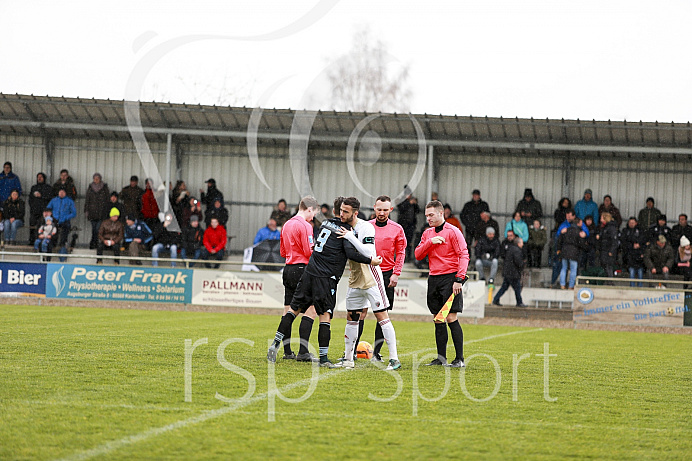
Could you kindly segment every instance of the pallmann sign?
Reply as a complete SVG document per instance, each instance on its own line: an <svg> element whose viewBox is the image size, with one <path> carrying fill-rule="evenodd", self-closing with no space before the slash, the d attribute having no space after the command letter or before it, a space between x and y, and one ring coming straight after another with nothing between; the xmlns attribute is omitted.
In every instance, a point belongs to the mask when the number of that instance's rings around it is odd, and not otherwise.
<svg viewBox="0 0 692 461"><path fill-rule="evenodd" d="M650 326L683 326L683 318L685 313L689 308L685 306L685 292L658 290L633 290L598 287L582 287L575 290L574 311L574 322L592 322L626 324L636 324Z"/></svg>
<svg viewBox="0 0 692 461"><path fill-rule="evenodd" d="M284 289L280 274L274 273L222 272L218 271L196 270L193 275L191 304L242 307L284 308Z"/></svg>

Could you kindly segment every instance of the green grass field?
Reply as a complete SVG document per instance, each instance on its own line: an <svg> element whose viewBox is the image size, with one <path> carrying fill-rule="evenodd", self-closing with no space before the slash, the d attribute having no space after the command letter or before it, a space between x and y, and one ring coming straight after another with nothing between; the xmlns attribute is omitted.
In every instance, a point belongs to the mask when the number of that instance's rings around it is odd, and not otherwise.
<svg viewBox="0 0 692 461"><path fill-rule="evenodd" d="M312 369L309 364L278 361L274 370L276 386L285 396L297 399L306 393L314 370L317 376L314 392L301 402L289 403L268 396L270 370L265 357L268 339L272 337L280 318L270 316L0 305L0 459L444 459L685 459L692 453L692 398L692 341L689 336L655 334L464 325L467 365L465 371L415 366L434 347L433 326L427 322L395 322L403 368L392 375L360 360L352 371ZM196 341L207 338L192 354L190 402L186 401L185 368L185 340ZM344 320L333 322L331 355L334 360L342 354ZM229 342L224 350L225 368L218 359L219 345L234 337L255 343ZM372 341L374 320L368 320L363 339ZM519 364L513 374L513 356L527 355ZM547 372L543 355L547 342L550 354ZM225 404L217 396L237 401Z"/></svg>

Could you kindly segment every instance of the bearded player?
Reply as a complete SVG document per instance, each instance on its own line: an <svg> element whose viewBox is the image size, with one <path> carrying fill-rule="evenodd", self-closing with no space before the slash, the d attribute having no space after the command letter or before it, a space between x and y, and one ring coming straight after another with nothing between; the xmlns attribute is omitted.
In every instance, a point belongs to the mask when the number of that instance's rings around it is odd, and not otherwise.
<svg viewBox="0 0 692 461"><path fill-rule="evenodd" d="M339 218L331 218L323 222L320 227L320 231L316 240L313 252L297 286L288 311L282 318L273 341L268 350L267 355L268 361L275 362L278 350L284 338L289 334L293 322L299 313L305 313L310 306L314 306L315 311L319 317L320 322L318 334L319 351L320 355L319 362L320 366L329 367L333 366L328 357L329 344L331 336L330 325L336 303L336 291L339 280L343 274L347 259L352 259L361 263L379 265L382 261L377 255L365 256L358 252L351 243L340 236L344 229L351 230L351 225ZM350 200L340 197L335 200L335 208L341 208L341 203Z"/></svg>
<svg viewBox="0 0 692 461"><path fill-rule="evenodd" d="M386 370L395 370L400 368L401 364L398 358L395 331L388 316L389 301L386 295L384 280L380 267L359 263L352 260L349 261L351 272L348 291L346 299L347 323L345 330L345 351L344 358L338 365L347 369L354 369L354 351L359 333L359 318L364 312L364 308L371 307L382 330L384 338L388 345L390 357ZM351 226L353 230L344 229L339 233L361 253L369 256L376 257L375 239L375 229L372 223L359 219L357 215L360 207L359 201L354 197L349 197L342 202L340 215L342 222Z"/></svg>

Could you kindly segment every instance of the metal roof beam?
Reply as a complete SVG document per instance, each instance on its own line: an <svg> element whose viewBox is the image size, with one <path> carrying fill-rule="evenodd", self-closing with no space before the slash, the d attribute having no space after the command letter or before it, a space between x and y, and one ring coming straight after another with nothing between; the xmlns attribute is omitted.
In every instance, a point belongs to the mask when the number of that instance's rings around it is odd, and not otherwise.
<svg viewBox="0 0 692 461"><path fill-rule="evenodd" d="M425 141L427 145L454 147L472 147L494 149L504 149L549 150L583 152L605 152L692 155L692 147L662 147L644 146L571 144L547 142L495 141L454 140L429 139ZM119 133L130 133L130 128L126 126L101 124L54 122L37 122L0 119L0 126L17 127L39 130L70 130L101 131ZM140 131L146 134L168 135L169 133L175 135L226 138L246 138L248 134L245 130L221 130L145 127L132 131ZM307 137L309 142L339 142L346 143L349 138L349 134L339 135L330 135L312 134ZM259 131L257 135L258 139L269 139L280 140L301 139L300 135L287 133L265 132ZM382 142L399 145L417 145L417 138L391 137L383 137Z"/></svg>

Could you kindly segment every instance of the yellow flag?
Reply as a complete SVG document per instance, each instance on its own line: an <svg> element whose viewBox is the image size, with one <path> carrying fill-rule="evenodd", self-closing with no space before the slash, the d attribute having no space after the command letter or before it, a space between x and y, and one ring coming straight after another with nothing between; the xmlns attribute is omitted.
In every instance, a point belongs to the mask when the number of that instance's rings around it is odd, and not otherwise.
<svg viewBox="0 0 692 461"><path fill-rule="evenodd" d="M448 299L445 304L442 308L434 318L434 320L444 322L451 309L453 301L454 301L455 295L453 292L452 294Z"/></svg>

